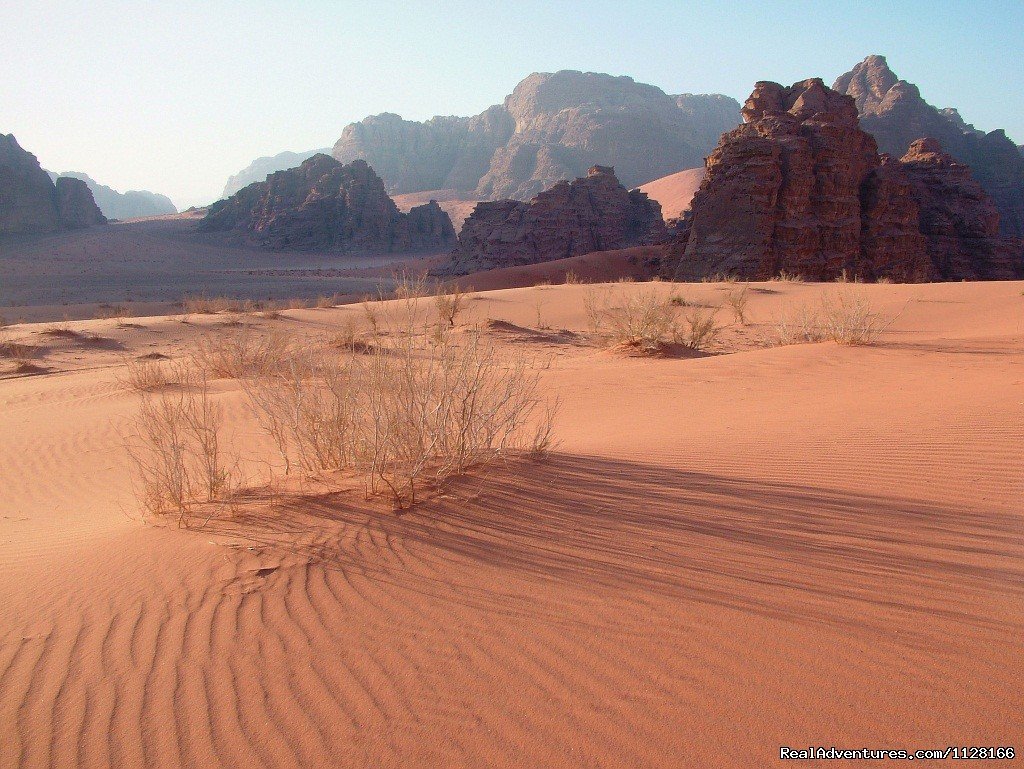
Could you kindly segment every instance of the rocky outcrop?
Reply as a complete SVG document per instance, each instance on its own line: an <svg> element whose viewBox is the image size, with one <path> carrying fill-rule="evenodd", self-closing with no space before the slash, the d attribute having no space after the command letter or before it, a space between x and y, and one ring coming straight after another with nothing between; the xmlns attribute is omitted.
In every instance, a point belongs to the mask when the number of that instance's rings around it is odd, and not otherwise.
<svg viewBox="0 0 1024 769"><path fill-rule="evenodd" d="M944 150L961 163L970 167L972 175L993 200L1000 214L1000 228L1003 235L1024 237L1024 159L1017 147L1001 129L986 133L965 122L955 108L938 109L924 101L916 85L900 79L890 70L883 56L870 56L836 81L833 89L854 97L863 129L874 136L881 151L896 157L902 156L913 141L927 136L937 139Z"/></svg>
<svg viewBox="0 0 1024 769"><path fill-rule="evenodd" d="M300 152L294 152L286 151L273 156L259 157L244 169L229 177L221 196L222 198L229 198L237 192L252 183L265 181L270 174L279 171L297 167L304 161L317 154L330 154L329 148Z"/></svg>
<svg viewBox="0 0 1024 769"><path fill-rule="evenodd" d="M387 193L381 180L365 161L358 160L346 165L324 154L316 154L296 168L271 174L265 181L251 184L229 198L215 203L200 224L200 231L232 231L249 240L274 250L367 252L397 252L447 249L455 242L455 234L449 218L434 201L414 208L407 214L400 213Z"/></svg>
<svg viewBox="0 0 1024 769"><path fill-rule="evenodd" d="M60 179L55 186L34 155L21 148L13 135L0 135L0 235L48 233L100 224L106 221L96 206L87 185L79 180Z"/></svg>
<svg viewBox="0 0 1024 769"><path fill-rule="evenodd" d="M50 172L50 177L56 183L58 178L69 178L80 179L86 183L96 204L106 219L126 220L126 219L176 214L177 210L171 200L163 195L147 191L133 190L122 193L99 183L86 174L78 172L64 172L57 174Z"/></svg>
<svg viewBox="0 0 1024 769"><path fill-rule="evenodd" d="M364 159L381 174L390 193L403 194L436 189L457 190L484 201L504 198L527 199L557 182L582 176L589 166L599 163L614 164L625 184L634 186L701 163L721 133L739 123L739 105L735 100L719 95L692 95L670 96L654 86L637 83L630 78L563 70L555 73L534 73L519 83L505 101L473 117L436 117L422 123L405 120L389 112L346 126L332 153L341 162Z"/></svg>
<svg viewBox="0 0 1024 769"><path fill-rule="evenodd" d="M692 212L681 229L670 260L679 277L726 273L754 279L768 278L784 271L826 281L843 273L868 279L886 278L909 280L1011 277L1023 267L997 234L998 215L990 199L970 177L969 169L942 154L933 140L913 144L914 149L898 162L878 154L874 138L859 127L855 97L826 88L820 79L810 79L787 88L771 82L759 82L742 110L746 124L725 135L707 161L706 176L692 202Z"/></svg>
<svg viewBox="0 0 1024 769"><path fill-rule="evenodd" d="M933 268L933 277L945 280L1002 278L1011 279L1020 275L1020 259L1015 257L1013 240L999 237L999 213L993 201L972 176L970 169L945 152L936 138L923 138L912 143L900 163L919 208L919 224Z"/></svg>
<svg viewBox="0 0 1024 769"><path fill-rule="evenodd" d="M464 224L450 262L441 272L448 274L463 274L486 269L536 263L594 252L660 242L666 235L659 205L638 190L628 191L619 182L612 167L593 166L586 177L571 182L560 181L528 202L506 200L479 203Z"/></svg>
<svg viewBox="0 0 1024 769"><path fill-rule="evenodd" d="M58 215L64 229L79 229L105 223L106 219L96 204L88 185L83 180L66 177L59 177L55 184L55 196Z"/></svg>

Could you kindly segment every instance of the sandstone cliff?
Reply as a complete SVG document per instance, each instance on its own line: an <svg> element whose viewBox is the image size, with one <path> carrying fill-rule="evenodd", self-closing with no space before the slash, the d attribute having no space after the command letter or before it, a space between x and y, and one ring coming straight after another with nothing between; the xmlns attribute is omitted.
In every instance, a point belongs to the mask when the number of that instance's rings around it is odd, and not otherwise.
<svg viewBox="0 0 1024 769"><path fill-rule="evenodd" d="M268 156L257 158L248 166L229 178L221 195L222 199L230 197L243 188L255 182L263 182L271 173L296 167L317 153L330 154L330 148L298 152L285 151L273 156Z"/></svg>
<svg viewBox="0 0 1024 769"><path fill-rule="evenodd" d="M0 135L0 235L47 233L105 223L105 219L97 208L87 185L79 180L60 179L55 186L34 155L21 148L13 135Z"/></svg>
<svg viewBox="0 0 1024 769"><path fill-rule="evenodd" d="M520 82L504 102L473 117L437 117L419 124L386 112L347 126L331 153L344 163L363 158L381 174L390 192L400 194L436 189L459 190L484 200L506 198L527 199L557 182L582 176L589 166L599 163L613 164L626 185L634 186L701 163L722 132L739 124L739 104L729 97L686 94L673 98L656 87L605 74L564 71L533 74Z"/></svg>
<svg viewBox="0 0 1024 769"><path fill-rule="evenodd" d="M446 274L463 274L480 270L548 261L592 252L660 242L666 235L659 205L638 190L628 191L621 185L611 167L593 166L586 177L571 182L560 181L528 202L509 200L479 203L464 224L450 262L441 271Z"/></svg>
<svg viewBox="0 0 1024 769"><path fill-rule="evenodd" d="M108 186L100 184L86 174L78 172L62 172L58 174L50 172L51 179L56 183L58 178L71 178L83 180L87 185L97 206L105 218L122 220L141 217L159 216L177 213L177 209L169 198L161 194L140 190L131 190L121 193Z"/></svg>
<svg viewBox="0 0 1024 769"><path fill-rule="evenodd" d="M358 160L346 165L324 154L316 154L296 168L271 174L265 181L251 184L229 198L214 204L200 225L202 231L233 231L250 240L275 250L381 252L396 252L447 249L455 242L455 234L448 216L434 201L415 207L407 214L400 213L387 193L381 180L365 161Z"/></svg>
<svg viewBox="0 0 1024 769"><path fill-rule="evenodd" d="M870 56L835 81L834 89L854 97L863 129L874 136L881 151L900 158L914 140L926 137L936 138L944 150L960 162L969 166L973 176L993 200L1000 214L1001 234L1024 238L1024 159L1015 144L999 129L986 134L964 121L955 108L938 109L925 102L916 85L900 79L893 73L882 56Z"/></svg>
<svg viewBox="0 0 1024 769"><path fill-rule="evenodd" d="M969 170L941 153L934 141L919 142L898 162L879 156L874 138L859 127L856 99L825 87L819 78L789 86L759 82L742 110L746 124L724 135L707 162L706 176L692 202L692 213L683 226L669 260L678 277L727 273L748 278L767 278L784 271L827 281L843 273L868 279L886 278L909 280L1012 277L1024 268L1013 244L997 235L998 215L989 196L971 179Z"/></svg>

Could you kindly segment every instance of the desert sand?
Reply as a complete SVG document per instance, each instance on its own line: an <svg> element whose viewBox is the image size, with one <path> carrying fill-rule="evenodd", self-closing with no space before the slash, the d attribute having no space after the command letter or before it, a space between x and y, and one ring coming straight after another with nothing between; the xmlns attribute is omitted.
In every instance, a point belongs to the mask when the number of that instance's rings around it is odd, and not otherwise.
<svg viewBox="0 0 1024 769"><path fill-rule="evenodd" d="M850 348L830 342L766 348L758 341L782 307L814 301L834 284L751 283L748 326L730 325L709 355L632 357L586 344L585 284L500 288L477 293L463 322L495 320L487 332L504 351L545 360L544 388L562 399L555 454L540 464L502 466L458 482L402 515L352 493L319 493L313 485L271 509L243 508L190 530L141 519L122 440L140 397L121 382L127 358L181 355L192 337L228 330L222 315L71 321L55 336L42 324L13 325L9 337L37 347L34 376L0 366L0 767L125 767L749 767L774 765L781 745L907 748L1015 744L1024 732L1024 282L847 286L895 321L874 345ZM280 319L245 318L253 327L315 337L341 328L360 308L287 310ZM693 303L718 306L733 285L626 284L611 290L677 292ZM250 440L239 383L220 379L213 388L241 442Z"/></svg>
<svg viewBox="0 0 1024 769"><path fill-rule="evenodd" d="M640 186L640 190L647 193L649 197L660 203L665 220L678 217L688 208L704 177L705 169L700 167L684 170L652 181Z"/></svg>

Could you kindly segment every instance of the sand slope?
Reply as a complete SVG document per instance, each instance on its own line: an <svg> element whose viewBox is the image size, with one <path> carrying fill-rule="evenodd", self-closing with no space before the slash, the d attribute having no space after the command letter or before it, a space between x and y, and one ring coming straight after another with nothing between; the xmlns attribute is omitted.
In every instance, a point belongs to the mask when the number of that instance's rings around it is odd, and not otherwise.
<svg viewBox="0 0 1024 769"><path fill-rule="evenodd" d="M641 185L639 189L661 204L663 217L669 219L681 216L682 212L689 208L693 197L703 180L705 169L701 167L681 171Z"/></svg>
<svg viewBox="0 0 1024 769"><path fill-rule="evenodd" d="M781 307L815 299L834 285L751 284L751 327L727 329L718 355L687 359L626 359L583 343L585 285L493 290L470 302L475 319L504 319L490 333L507 351L549 359L545 386L563 398L558 453L545 463L497 468L401 516L365 503L359 495L308 493L288 498L274 511L255 505L196 532L139 522L120 435L138 400L117 381L123 355L177 354L192 335L220 327L217 317L136 319L137 328L97 320L69 325L111 341L101 348L51 341L44 375L0 380L0 766L743 767L772 765L781 744L922 748L958 744L1011 745L1024 731L1022 696L1024 609L1024 300L1022 283L850 287L897 320L876 347L848 348L829 343L762 349L755 341ZM297 335L326 333L360 311L348 308L289 311L281 321L252 320ZM676 290L695 303L720 304L728 285L622 284L615 291ZM233 426L246 424L236 383L218 382L216 390ZM24 341L44 337L31 324L10 330Z"/></svg>

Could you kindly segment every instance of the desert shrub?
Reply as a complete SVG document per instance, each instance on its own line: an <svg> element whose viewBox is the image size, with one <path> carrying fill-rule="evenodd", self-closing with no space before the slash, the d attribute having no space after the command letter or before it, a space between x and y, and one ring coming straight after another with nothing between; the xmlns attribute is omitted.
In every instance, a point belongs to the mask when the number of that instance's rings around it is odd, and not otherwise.
<svg viewBox="0 0 1024 769"><path fill-rule="evenodd" d="M189 351L189 357L196 367L210 377L239 379L266 371L281 365L288 357L292 345L288 337L281 333L260 333L247 326L227 331L210 333L196 339Z"/></svg>
<svg viewBox="0 0 1024 769"><path fill-rule="evenodd" d="M747 323L746 311L749 299L747 293L748 284L744 284L743 288L739 291L735 290L731 291L726 297L725 302L733 312L736 321L745 327Z"/></svg>
<svg viewBox="0 0 1024 769"><path fill-rule="evenodd" d="M124 371L118 374L118 380L128 389L138 392L153 392L161 389L171 384L174 380L171 368L168 364L153 360L128 359L125 364Z"/></svg>
<svg viewBox="0 0 1024 769"><path fill-rule="evenodd" d="M804 278L802 275L795 273L790 273L782 269L774 278L770 279L775 282L779 282L800 283L804 282Z"/></svg>
<svg viewBox="0 0 1024 769"><path fill-rule="evenodd" d="M434 301L438 316L439 323L444 324L449 328L454 328L458 316L463 309L468 298L466 294L456 285L448 293L439 287L434 296Z"/></svg>
<svg viewBox="0 0 1024 769"><path fill-rule="evenodd" d="M222 410L211 399L206 377L198 372L192 379L188 388L176 391L144 392L140 410L134 419L126 443L129 456L136 470L136 492L146 512L154 516L175 515L179 525L187 525L191 513L198 504L227 499L235 486L235 473L227 461L221 446L223 427Z"/></svg>
<svg viewBox="0 0 1024 769"><path fill-rule="evenodd" d="M290 310L305 309L309 309L309 303L307 300L300 298L290 298L285 307Z"/></svg>
<svg viewBox="0 0 1024 769"><path fill-rule="evenodd" d="M673 341L693 350L702 351L708 349L717 338L721 330L716 321L716 311L712 309L694 307L684 315L681 322L677 320L673 328Z"/></svg>
<svg viewBox="0 0 1024 769"><path fill-rule="evenodd" d="M841 290L824 294L817 307L804 304L784 310L776 319L774 325L774 339L769 340L770 344L784 345L819 342L829 340L848 345L865 345L874 343L880 334L894 322L895 318L886 319L872 308L866 297L850 290Z"/></svg>
<svg viewBox="0 0 1024 769"><path fill-rule="evenodd" d="M572 270L568 270L565 274L564 282L568 285L577 285L581 283L581 280L579 276L576 272Z"/></svg>
<svg viewBox="0 0 1024 769"><path fill-rule="evenodd" d="M873 309L864 295L850 291L837 291L824 294L821 301L822 332L826 337L841 344L852 345L866 345L874 343L880 334L894 322L895 318L887 319Z"/></svg>
<svg viewBox="0 0 1024 769"><path fill-rule="evenodd" d="M337 293L330 296L322 295L318 296L315 306L320 309L326 309L331 308L337 305L339 301Z"/></svg>

